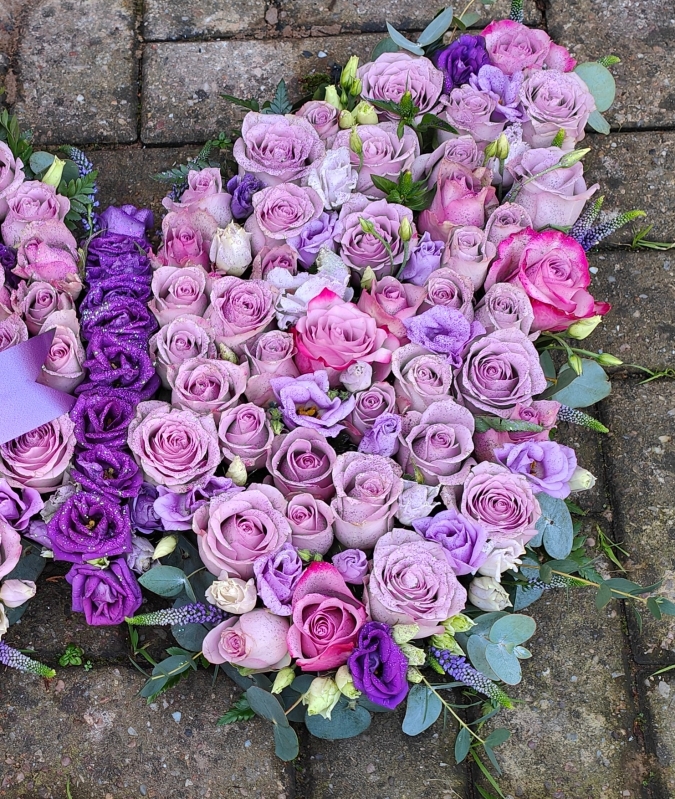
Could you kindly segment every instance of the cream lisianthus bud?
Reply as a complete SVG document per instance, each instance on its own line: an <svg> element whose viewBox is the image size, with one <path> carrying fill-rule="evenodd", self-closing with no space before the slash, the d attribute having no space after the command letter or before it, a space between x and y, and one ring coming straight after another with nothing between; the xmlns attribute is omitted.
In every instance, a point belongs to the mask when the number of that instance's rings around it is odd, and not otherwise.
<svg viewBox="0 0 675 799"><path fill-rule="evenodd" d="M0 602L0 640L7 631L9 627L9 622L5 612L4 605Z"/></svg>
<svg viewBox="0 0 675 799"><path fill-rule="evenodd" d="M571 325L567 330L567 334L571 337L577 340L582 340L592 333L601 321L603 316L597 315L594 316L580 320Z"/></svg>
<svg viewBox="0 0 675 799"><path fill-rule="evenodd" d="M483 576L482 577L474 578L470 584L468 594L469 601L476 607L487 612L496 611L500 611L512 604L506 591L493 577Z"/></svg>
<svg viewBox="0 0 675 799"><path fill-rule="evenodd" d="M256 606L257 594L254 578L250 579L246 582L238 578L225 577L214 582L207 589L205 593L206 601L226 612L239 615L250 612Z"/></svg>
<svg viewBox="0 0 675 799"><path fill-rule="evenodd" d="M246 467L241 457L237 455L232 461L226 472L225 476L231 479L236 486L245 486L248 477Z"/></svg>
<svg viewBox="0 0 675 799"><path fill-rule="evenodd" d="M419 631L419 625L415 623L410 624L395 624L392 629L392 634L395 642L399 645L406 643L413 639Z"/></svg>
<svg viewBox="0 0 675 799"><path fill-rule="evenodd" d="M173 535L165 536L160 540L156 546L152 556L152 560L157 560L170 554L174 551L177 545L177 536Z"/></svg>
<svg viewBox="0 0 675 799"><path fill-rule="evenodd" d="M589 471L581 467L577 466L569 483L570 489L572 491L577 491L588 490L594 487L596 480L595 476Z"/></svg>
<svg viewBox="0 0 675 799"><path fill-rule="evenodd" d="M442 626L450 633L453 634L459 632L466 632L477 624L474 621L466 615L459 613L442 622Z"/></svg>
<svg viewBox="0 0 675 799"><path fill-rule="evenodd" d="M359 60L358 56L351 56L342 71L340 79L340 84L343 89L349 91L357 77L356 78Z"/></svg>
<svg viewBox="0 0 675 799"><path fill-rule="evenodd" d="M272 687L270 690L272 694L280 694L284 689L292 684L295 678L295 671L293 667L288 666L288 667L283 668L277 673Z"/></svg>
<svg viewBox="0 0 675 799"><path fill-rule="evenodd" d="M411 241L412 235L412 226L409 219L406 216L401 219L399 230L399 235L402 241L407 242Z"/></svg>
<svg viewBox="0 0 675 799"><path fill-rule="evenodd" d="M342 110L339 115L339 119L338 122L340 129L347 129L352 128L355 124L355 120L353 115L350 111L346 110Z"/></svg>
<svg viewBox="0 0 675 799"><path fill-rule="evenodd" d="M335 681L329 677L317 677L311 683L309 689L302 697L302 703L307 706L307 715L321 715L322 717L330 720L332 711L340 699L341 693Z"/></svg>
<svg viewBox="0 0 675 799"><path fill-rule="evenodd" d="M372 125L378 123L378 118L376 110L371 104L366 101L362 101L357 104L352 113L355 117L358 124L363 125Z"/></svg>
<svg viewBox="0 0 675 799"><path fill-rule="evenodd" d="M349 144L349 149L353 152L358 156L362 155L363 149L363 144L356 127L353 127L350 133Z"/></svg>
<svg viewBox="0 0 675 799"><path fill-rule="evenodd" d="M54 160L43 177L41 181L43 183L57 188L61 181L66 161L54 156Z"/></svg>
<svg viewBox="0 0 675 799"><path fill-rule="evenodd" d="M342 104L339 97L336 87L332 85L325 88L325 101L340 111L342 108Z"/></svg>
<svg viewBox="0 0 675 799"><path fill-rule="evenodd" d="M218 228L213 238L210 251L210 259L214 264L216 271L224 275L241 276L251 263L253 259L251 248L251 238L252 234L247 232L243 227L231 221L226 228Z"/></svg>
<svg viewBox="0 0 675 799"><path fill-rule="evenodd" d="M340 692L349 699L356 699L362 694L354 687L353 677L347 665L343 665L337 670L335 677L336 684Z"/></svg>
<svg viewBox="0 0 675 799"><path fill-rule="evenodd" d="M15 608L20 606L35 596L36 590L36 585L33 581L17 579L10 579L4 581L0 587L0 600L7 608Z"/></svg>
<svg viewBox="0 0 675 799"><path fill-rule="evenodd" d="M502 133L496 140L488 144L485 149L485 154L486 158L491 158L495 157L501 161L505 161L509 153L509 142L506 136Z"/></svg>

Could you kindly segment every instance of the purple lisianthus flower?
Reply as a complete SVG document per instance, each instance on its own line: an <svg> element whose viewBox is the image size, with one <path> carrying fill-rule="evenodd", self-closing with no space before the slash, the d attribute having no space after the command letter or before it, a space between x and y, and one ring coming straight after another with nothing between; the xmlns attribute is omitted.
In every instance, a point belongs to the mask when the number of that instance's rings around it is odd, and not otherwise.
<svg viewBox="0 0 675 799"><path fill-rule="evenodd" d="M145 348L150 338L159 328L158 322L145 303L134 300L120 300L113 303L106 303L101 307L81 312L82 337L86 340L91 340L98 330L103 330L107 333L115 335L118 340L131 341Z"/></svg>
<svg viewBox="0 0 675 799"><path fill-rule="evenodd" d="M92 284L99 280L104 280L116 276L122 275L151 278L152 270L148 256L143 250L147 250L150 246L148 242L123 235L112 233L105 233L100 236L93 237L88 246L86 268L85 273L87 282Z"/></svg>
<svg viewBox="0 0 675 799"><path fill-rule="evenodd" d="M75 437L79 447L88 448L101 444L114 448L126 446L128 427L135 416L135 409L139 397L132 395L128 398L117 396L118 392L102 389L102 393L95 392L83 394L78 398L70 413L70 417L75 426Z"/></svg>
<svg viewBox="0 0 675 799"><path fill-rule="evenodd" d="M523 114L519 107L520 103L519 93L523 78L523 72L517 72L512 75L507 75L500 69L485 62L478 72L470 78L469 82L474 88L487 93L498 103L493 113L495 117L500 117L510 122L515 122L523 119Z"/></svg>
<svg viewBox="0 0 675 799"><path fill-rule="evenodd" d="M313 265L321 248L326 248L335 251L336 245L334 238L341 235L341 226L338 220L338 214L334 212L324 212L317 219L311 220L301 229L299 235L289 238L285 241L298 252L298 260L307 269Z"/></svg>
<svg viewBox="0 0 675 799"><path fill-rule="evenodd" d="M152 294L150 283L147 278L142 276L137 278L127 275L116 275L109 278L99 280L92 284L80 306L82 316L90 316L105 304L127 303L131 301L146 303L150 298Z"/></svg>
<svg viewBox="0 0 675 799"><path fill-rule="evenodd" d="M40 519L33 519L30 523L28 530L23 533L24 538L34 541L47 549L51 549L51 542L48 535L48 531L46 523Z"/></svg>
<svg viewBox="0 0 675 799"><path fill-rule="evenodd" d="M536 491L541 491L560 499L566 498L570 493L570 481L577 466L577 460L575 450L554 441L526 441L518 444L506 444L494 451L496 461L506 467L514 474L521 474L532 483Z"/></svg>
<svg viewBox="0 0 675 799"><path fill-rule="evenodd" d="M400 280L412 283L418 286L423 286L430 275L440 267L444 246L443 242L433 240L428 232L426 231L419 241L411 247L407 264L400 276Z"/></svg>
<svg viewBox="0 0 675 799"><path fill-rule="evenodd" d="M355 687L364 694L369 701L392 710L402 703L408 692L407 674L408 662L405 656L394 640L389 625L381 622L368 622L360 629L357 646L348 659L348 665L352 675Z"/></svg>
<svg viewBox="0 0 675 799"><path fill-rule="evenodd" d="M17 257L16 250L10 247L5 245L0 242L0 265L4 272L4 278L5 286L11 289L17 288L19 282L19 278L13 274L12 270L16 265Z"/></svg>
<svg viewBox="0 0 675 799"><path fill-rule="evenodd" d="M98 216L102 227L110 233L137 238L143 238L146 232L152 228L154 223L154 215L150 209L138 209L132 205L124 205L119 207L110 206Z"/></svg>
<svg viewBox="0 0 675 799"><path fill-rule="evenodd" d="M72 609L76 612L84 612L87 624L93 626L120 625L125 618L133 616L140 607L142 600L141 590L135 578L123 558L119 558L110 563L108 568L104 569L84 563L74 565L65 577L72 588Z"/></svg>
<svg viewBox="0 0 675 799"><path fill-rule="evenodd" d="M275 395L280 404L284 424L291 429L302 427L316 430L328 437L335 437L344 427L338 423L346 418L353 410L355 403L353 395L344 401L336 396L333 400L329 396L329 379L326 371L320 370L311 374L307 374L296 377L287 377L271 378L270 383Z"/></svg>
<svg viewBox="0 0 675 799"><path fill-rule="evenodd" d="M392 457L399 451L399 436L403 424L401 418L398 414L388 413L380 416L375 421L372 428L365 433L358 447L358 451L364 453Z"/></svg>
<svg viewBox="0 0 675 799"><path fill-rule="evenodd" d="M5 478L0 478L0 516L12 527L18 531L25 531L28 527L30 520L42 510L44 503L39 492L32 488L13 489Z"/></svg>
<svg viewBox="0 0 675 799"><path fill-rule="evenodd" d="M302 574L303 565L296 548L291 543L286 543L273 553L259 557L253 563L253 568L256 580L258 594L264 603L275 615L284 616L292 616L292 599L295 588Z"/></svg>
<svg viewBox="0 0 675 799"><path fill-rule="evenodd" d="M483 326L475 321L470 323L460 311L446 306L432 306L425 312L413 318L404 320L404 324L411 342L418 344L433 352L446 356L453 367L458 369L461 365L465 350L474 338L485 333Z"/></svg>
<svg viewBox="0 0 675 799"><path fill-rule="evenodd" d="M137 494L130 502L128 507L129 511L130 524L133 531L137 533L150 534L163 528L162 520L156 512L154 508L154 503L159 496L158 489L149 483L143 481Z"/></svg>
<svg viewBox="0 0 675 799"><path fill-rule="evenodd" d="M239 176L235 176L228 181L227 186L227 190L232 196L231 206L230 206L233 217L238 220L243 220L248 218L253 212L252 198L254 194L267 186L265 182L261 180L251 173L247 173L243 177Z"/></svg>
<svg viewBox="0 0 675 799"><path fill-rule="evenodd" d="M488 536L487 532L482 526L459 513L455 508L438 513L436 516L417 519L412 522L412 527L427 540L434 541L440 544L443 548L448 561L456 575L474 574L486 559L488 553L484 550Z"/></svg>
<svg viewBox="0 0 675 799"><path fill-rule="evenodd" d="M158 486L158 494L154 504L154 512L160 520L165 531L192 530L192 519L197 510L208 502L214 497L227 492L233 495L245 489L235 486L230 478L220 477L211 477L203 486L194 488L188 492L178 494L163 486Z"/></svg>
<svg viewBox="0 0 675 799"><path fill-rule="evenodd" d="M444 72L444 90L448 95L452 89L469 82L470 78L478 73L482 66L489 64L489 58L484 37L464 34L448 46L436 52L433 57L433 63Z"/></svg>
<svg viewBox="0 0 675 799"><path fill-rule="evenodd" d="M118 449L111 448L101 443L91 448L85 450L76 457L75 463L71 471L71 479L80 484L83 489L94 492L99 491L106 495L119 500L133 497L137 495L143 481L142 475L136 462L130 455Z"/></svg>
<svg viewBox="0 0 675 799"><path fill-rule="evenodd" d="M368 560L363 550L359 549L346 549L332 557L332 563L338 570L346 582L355 585L362 585L365 577L368 571Z"/></svg>
<svg viewBox="0 0 675 799"><path fill-rule="evenodd" d="M132 551L124 556L127 564L131 570L139 574L143 574L151 568L153 561L153 555L156 547L147 539L132 535L131 544L132 542Z"/></svg>
<svg viewBox="0 0 675 799"><path fill-rule="evenodd" d="M48 533L55 559L78 563L127 553L131 551L131 530L127 512L117 502L102 494L84 491L75 494L66 500L48 523Z"/></svg>
<svg viewBox="0 0 675 799"><path fill-rule="evenodd" d="M98 395L104 387L115 389L129 389L137 392L140 400L150 399L160 386L160 381L147 353L134 343L121 341L113 334L106 331L98 331L92 338L87 349L88 357L82 365L90 371L88 381L78 386L75 393L80 394L94 390Z"/></svg>

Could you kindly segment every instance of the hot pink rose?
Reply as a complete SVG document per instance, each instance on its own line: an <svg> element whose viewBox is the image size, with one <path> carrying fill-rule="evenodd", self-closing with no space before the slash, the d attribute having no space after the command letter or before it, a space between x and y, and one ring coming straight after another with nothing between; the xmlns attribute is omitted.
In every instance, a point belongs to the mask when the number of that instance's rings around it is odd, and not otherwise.
<svg viewBox="0 0 675 799"><path fill-rule="evenodd" d="M297 270L298 252L294 248L287 244L271 247L264 246L258 253L253 261L251 278L257 280L265 280L271 270L277 268L286 270L292 275L297 275Z"/></svg>
<svg viewBox="0 0 675 799"><path fill-rule="evenodd" d="M245 392L247 399L263 407L273 400L274 394L270 381L274 377L295 377L299 375L299 371L293 359L296 353L294 341L292 334L280 331L272 330L262 335L250 348L246 344L244 350L249 363L250 373Z"/></svg>
<svg viewBox="0 0 675 799"><path fill-rule="evenodd" d="M543 426L542 432L502 432L490 429L482 433L474 433L475 455L479 461L496 461L493 451L508 443L516 444L525 441L544 441L549 439L551 430L556 426L557 417L560 407L560 403L553 401L540 400L532 402L528 407L518 403L507 418L511 420L523 421Z"/></svg>
<svg viewBox="0 0 675 799"><path fill-rule="evenodd" d="M336 136L340 130L338 122L339 112L337 108L324 101L313 100L306 103L296 112L296 116L306 119L316 131L320 138L328 147L332 147Z"/></svg>
<svg viewBox="0 0 675 799"><path fill-rule="evenodd" d="M424 347L414 344L409 344L399 349L394 353L392 361L392 371L394 375L394 388L399 412L415 411L421 413L434 403L449 398L453 382L453 370L445 357L431 353Z"/></svg>
<svg viewBox="0 0 675 799"><path fill-rule="evenodd" d="M55 332L47 357L43 365L39 382L52 388L72 394L77 386L83 382L86 375L83 365L85 358L85 352L80 339L80 329L75 310L56 311L47 318L43 326L43 333L53 328Z"/></svg>
<svg viewBox="0 0 675 799"><path fill-rule="evenodd" d="M82 288L82 284L78 274L78 253L77 242L64 223L57 219L30 223L21 231L17 254L17 265L13 271L18 277L31 281L44 281L69 294L73 300L77 299Z"/></svg>
<svg viewBox="0 0 675 799"><path fill-rule="evenodd" d="M12 314L0 322L0 351L3 351L17 344L28 340L28 330L24 322L18 314Z"/></svg>
<svg viewBox="0 0 675 799"><path fill-rule="evenodd" d="M42 493L49 493L61 484L64 473L68 467L75 448L74 425L68 415L64 415L0 446L0 476L4 477L11 486L33 488Z"/></svg>
<svg viewBox="0 0 675 799"><path fill-rule="evenodd" d="M332 527L334 520L334 514L329 505L308 493L295 494L289 501L286 510L286 516L291 527L292 535L291 542L297 549L305 549L325 555L331 547L334 538Z"/></svg>
<svg viewBox="0 0 675 799"><path fill-rule="evenodd" d="M492 265L485 283L486 289L498 282L514 283L524 289L530 299L534 316L533 330L564 331L577 320L607 313L612 306L603 302L596 302L590 293L586 290L590 283L590 273L586 255L582 247L573 239L560 231L549 230L538 233L529 228L512 236L500 244L497 258Z"/></svg>
<svg viewBox="0 0 675 799"><path fill-rule="evenodd" d="M17 311L23 316L29 333L33 335L39 334L47 317L55 311L70 310L74 308L72 298L66 292L55 288L51 284L44 282L35 282L29 285L22 281L12 296L12 302Z"/></svg>
<svg viewBox="0 0 675 799"><path fill-rule="evenodd" d="M237 352L242 352L243 345L258 338L274 321L277 290L265 281L247 280L232 276L227 276L214 281L210 295L211 305L206 314L205 318L213 328L216 342L233 349Z"/></svg>
<svg viewBox="0 0 675 799"><path fill-rule="evenodd" d="M26 181L20 185L11 197L7 199L8 211L0 229L5 243L9 246L16 246L20 238L21 231L31 222L55 219L63 221L70 208L70 200L62 195L57 194L54 187L38 181Z"/></svg>
<svg viewBox="0 0 675 799"><path fill-rule="evenodd" d="M268 455L267 466L275 486L287 496L298 493L309 493L317 499L326 500L333 496L335 490L333 485L332 470L337 456L324 435L316 430L305 428L297 428L288 434L276 436Z"/></svg>
<svg viewBox="0 0 675 799"><path fill-rule="evenodd" d="M323 562L316 562L311 564L301 577L294 591L292 605L292 625L288 632L287 640L290 656L297 659L297 665L304 671L323 671L344 665L355 646L359 631L367 619L365 608L352 594L340 573L333 565Z"/></svg>
<svg viewBox="0 0 675 799"><path fill-rule="evenodd" d="M490 186L492 179L492 171L487 168L480 168L473 171L463 165L442 161L437 178L438 189L429 209L421 212L418 222L418 228L423 232L428 232L434 240L446 242L455 227L467 225L483 228L487 218L498 203L494 187Z"/></svg>
<svg viewBox="0 0 675 799"><path fill-rule="evenodd" d="M0 517L0 579L11 573L20 560L22 551L21 536L4 519Z"/></svg>
<svg viewBox="0 0 675 799"><path fill-rule="evenodd" d="M576 62L563 47L553 44L546 32L540 29L532 29L514 20L504 19L491 22L482 32L491 63L500 68L507 76L528 69L541 69L545 67L567 71L574 69Z"/></svg>
<svg viewBox="0 0 675 799"><path fill-rule="evenodd" d="M211 414L199 415L190 410L179 410L164 402L149 401L138 404L135 418L129 426L128 444L147 481L153 484L166 486L176 493L185 493L196 487L202 487L213 475L220 462L220 454L216 427Z"/></svg>
<svg viewBox="0 0 675 799"><path fill-rule="evenodd" d="M237 667L261 671L277 670L290 664L286 639L289 626L288 620L281 616L276 616L266 609L255 609L246 613L228 619L211 630L204 639L202 649L204 656L209 662L214 664L231 663Z"/></svg>
<svg viewBox="0 0 675 799"><path fill-rule="evenodd" d="M218 227L223 228L232 220L232 215L230 210L231 196L222 190L222 180L220 168L216 167L199 170L190 170L187 177L188 187L183 193L179 202L172 201L169 197L165 198L162 203L167 210L172 211L188 210L192 211L203 210L212 216L216 222Z"/></svg>
<svg viewBox="0 0 675 799"><path fill-rule="evenodd" d="M213 237L218 227L216 220L207 212L203 210L183 209L179 211L171 211L164 218L162 224L163 243L157 254L157 261L160 265L171 266L177 266L198 265L208 271L210 264L209 254Z"/></svg>
<svg viewBox="0 0 675 799"><path fill-rule="evenodd" d="M221 413L218 430L219 439L221 444L223 457L226 462L232 462L235 457L240 457L246 468L250 471L264 467L274 436L264 409L251 403L237 405Z"/></svg>
<svg viewBox="0 0 675 799"><path fill-rule="evenodd" d="M217 425L222 413L236 405L245 390L248 373L248 364L238 365L229 361L198 356L184 361L177 366L168 366L167 378L172 388L171 402L175 406L202 414L212 413L214 420Z"/></svg>
<svg viewBox="0 0 675 799"><path fill-rule="evenodd" d="M286 501L280 492L270 486L253 484L244 491L233 494L226 493L217 496L197 510L193 519L193 530L197 534L200 556L207 569L217 577L226 571L229 576L247 580L254 576L253 562L259 557L274 553L284 544L291 541L291 529L285 517Z"/></svg>
<svg viewBox="0 0 675 799"><path fill-rule="evenodd" d="M370 291L363 291L357 305L359 309L371 316L376 320L378 327L384 328L397 338L403 343L407 341L407 332L402 320L415 316L426 295L426 289L407 283L401 283L395 277L388 276L378 280L373 280Z"/></svg>
<svg viewBox="0 0 675 799"><path fill-rule="evenodd" d="M351 303L344 301L329 289L325 289L309 302L306 316L299 319L293 331L298 352L294 359L302 374L326 369L332 388L339 383L339 375L352 364L360 361L372 364L375 380L383 380L389 374L392 351L398 346L398 340L377 326L376 321Z"/></svg>
<svg viewBox="0 0 675 799"><path fill-rule="evenodd" d="M165 324L149 341L149 351L157 372L160 377L165 388L171 388L168 378L168 367L177 367L186 360L197 357L216 358L216 352L214 342L214 335L210 325L198 316L187 314Z"/></svg>
<svg viewBox="0 0 675 799"><path fill-rule="evenodd" d="M203 316L208 306L208 297L206 291L207 280L205 271L199 266L162 266L155 270L152 280L152 287L153 299L149 302L148 306L157 319L160 325L165 325L177 318L190 314L198 316Z"/></svg>
<svg viewBox="0 0 675 799"><path fill-rule="evenodd" d="M264 189L253 195L254 214L246 220L245 229L252 234L251 244L253 252L257 255L266 245L272 247L284 244L287 239L300 235L303 228L307 223L318 218L323 212L323 202L316 191L308 187L302 187L289 183L282 183Z"/></svg>
<svg viewBox="0 0 675 799"><path fill-rule="evenodd" d="M0 220L4 219L8 209L8 200L16 191L24 180L23 164L21 159L15 159L14 155L6 143L0 141Z"/></svg>

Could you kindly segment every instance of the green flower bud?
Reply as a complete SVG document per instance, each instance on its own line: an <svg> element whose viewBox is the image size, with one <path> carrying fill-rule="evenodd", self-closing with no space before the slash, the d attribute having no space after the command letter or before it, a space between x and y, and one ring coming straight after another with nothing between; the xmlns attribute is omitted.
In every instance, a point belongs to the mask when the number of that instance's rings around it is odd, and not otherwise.
<svg viewBox="0 0 675 799"><path fill-rule="evenodd" d="M412 225L407 217L403 217L400 223L399 232L399 236L403 242L409 242L412 237Z"/></svg>
<svg viewBox="0 0 675 799"><path fill-rule="evenodd" d="M486 158L491 158L495 157L502 161L506 160L509 154L510 146L507 137L502 133L496 140L488 144L485 149L485 154Z"/></svg>
<svg viewBox="0 0 675 799"><path fill-rule="evenodd" d="M362 141L359 135L356 127L352 127L350 134L349 143L350 150L358 156L362 155L363 149Z"/></svg>
<svg viewBox="0 0 675 799"><path fill-rule="evenodd" d="M295 678L295 670L291 666L283 668L277 672L271 691L272 694L279 694L287 687L291 685Z"/></svg>
<svg viewBox="0 0 675 799"><path fill-rule="evenodd" d="M589 471L581 467L577 466L569 483L570 489L572 491L590 490L596 484L596 477Z"/></svg>
<svg viewBox="0 0 675 799"><path fill-rule="evenodd" d="M103 570L108 568L110 563L108 557L102 557L100 558L94 559L86 562L90 565L94 566Z"/></svg>
<svg viewBox="0 0 675 799"><path fill-rule="evenodd" d="M419 631L419 625L415 623L411 624L395 624L392 629L392 634L395 642L399 645L406 643L414 638Z"/></svg>
<svg viewBox="0 0 675 799"><path fill-rule="evenodd" d="M376 110L369 102L361 100L352 112L355 115L357 123L365 125L368 124L378 124L378 118Z"/></svg>
<svg viewBox="0 0 675 799"><path fill-rule="evenodd" d="M357 123L352 114L352 113L347 110L342 110L339 115L339 119L338 121L340 129L348 129L353 127Z"/></svg>
<svg viewBox="0 0 675 799"><path fill-rule="evenodd" d="M221 361L222 360L228 361L237 365L239 362L237 357L233 350L232 350L224 344L221 343L217 345Z"/></svg>
<svg viewBox="0 0 675 799"><path fill-rule="evenodd" d="M359 220L362 231L367 234L372 234L376 231L374 225L371 221L364 218L360 218Z"/></svg>
<svg viewBox="0 0 675 799"><path fill-rule="evenodd" d="M605 366L617 366L622 365L623 361L608 353L602 353L596 360L600 365Z"/></svg>
<svg viewBox="0 0 675 799"><path fill-rule="evenodd" d="M423 680L423 676L417 668L413 667L409 667L407 673L407 681L414 684L420 684Z"/></svg>
<svg viewBox="0 0 675 799"><path fill-rule="evenodd" d="M298 549L298 555L304 563L310 563L313 559L313 554L310 550L306 549Z"/></svg>
<svg viewBox="0 0 675 799"><path fill-rule="evenodd" d="M177 545L177 536L173 535L164 536L157 544L153 553L152 559L157 560L170 554L174 551Z"/></svg>
<svg viewBox="0 0 675 799"><path fill-rule="evenodd" d="M426 658L424 650L414 646L409 643L404 643L400 645L401 650L407 659L409 664L412 666L420 666L424 665Z"/></svg>
<svg viewBox="0 0 675 799"><path fill-rule="evenodd" d="M477 624L470 618L463 614L459 613L442 622L442 626L451 634L459 632L466 632Z"/></svg>
<svg viewBox="0 0 675 799"><path fill-rule="evenodd" d="M580 357L575 354L569 355L568 362L569 366L574 370L577 375L581 375L583 370L583 365Z"/></svg>
<svg viewBox="0 0 675 799"><path fill-rule="evenodd" d="M567 168L572 166L585 157L590 152L591 148L584 148L579 150L574 150L564 155L560 160L558 165L562 168Z"/></svg>
<svg viewBox="0 0 675 799"><path fill-rule="evenodd" d="M359 78L355 78L352 83L349 89L349 94L355 97L361 93L362 89L362 82Z"/></svg>
<svg viewBox="0 0 675 799"><path fill-rule="evenodd" d="M332 711L340 699L341 693L335 681L329 677L317 677L311 683L309 689L302 697L302 703L307 706L307 715L321 715L322 717L330 720Z"/></svg>
<svg viewBox="0 0 675 799"><path fill-rule="evenodd" d="M369 291L376 276L374 270L369 266L365 269L361 279L360 283L362 290Z"/></svg>
<svg viewBox="0 0 675 799"><path fill-rule="evenodd" d="M347 91L351 89L353 82L357 79L356 75L359 62L358 56L351 56L342 71L340 79L340 86Z"/></svg>
<svg viewBox="0 0 675 799"><path fill-rule="evenodd" d="M355 688L352 675L347 665L342 665L337 671L335 677L335 681L340 692L349 699L357 699L362 693Z"/></svg>
<svg viewBox="0 0 675 799"><path fill-rule="evenodd" d="M342 108L342 104L338 95L336 87L332 85L326 87L325 92L325 101L340 111Z"/></svg>
<svg viewBox="0 0 675 799"><path fill-rule="evenodd" d="M240 456L236 456L230 464L226 472L225 477L230 478L236 486L245 486L248 476L246 467Z"/></svg>
<svg viewBox="0 0 675 799"><path fill-rule="evenodd" d="M442 635L436 635L432 636L431 641L432 646L436 647L443 650L447 650L456 655L464 655L464 653L452 634L446 632Z"/></svg>
<svg viewBox="0 0 675 799"><path fill-rule="evenodd" d="M568 328L567 333L569 336L577 340L582 340L592 333L601 321L603 316L597 315L585 319L582 319L574 323Z"/></svg>
<svg viewBox="0 0 675 799"><path fill-rule="evenodd" d="M62 175L66 161L55 156L54 160L43 177L41 182L54 187L57 188L61 181Z"/></svg>

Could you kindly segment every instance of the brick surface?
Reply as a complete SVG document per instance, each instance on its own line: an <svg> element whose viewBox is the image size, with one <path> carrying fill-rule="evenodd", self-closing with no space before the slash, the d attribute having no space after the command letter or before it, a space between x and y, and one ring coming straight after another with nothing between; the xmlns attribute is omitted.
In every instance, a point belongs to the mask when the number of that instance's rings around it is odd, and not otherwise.
<svg viewBox="0 0 675 799"><path fill-rule="evenodd" d="M673 704L675 700L675 678L671 672L650 678L643 674L640 686L645 692L648 722L647 732L649 741L653 748L656 761L649 783L655 795L666 797L675 796L675 726L673 722Z"/></svg>
<svg viewBox="0 0 675 799"><path fill-rule="evenodd" d="M603 404L605 422L611 429L610 452L607 462L612 494L615 532L630 556L627 577L647 586L662 578L664 582L659 592L675 601L675 539L673 533L675 519L675 383L662 381L639 385L632 381L614 381L614 392ZM638 663L655 664L675 661L675 621L666 617L656 623L644 612L644 628L641 633L630 608L627 616L634 656Z"/></svg>
<svg viewBox="0 0 675 799"><path fill-rule="evenodd" d="M266 3L262 0L236 0L225 3L219 0L146 0L143 7L143 33L146 40L157 40L196 39L224 37L266 29L265 17Z"/></svg>
<svg viewBox="0 0 675 799"><path fill-rule="evenodd" d="M613 108L605 114L612 127L625 129L649 127L666 128L675 124L675 15L672 5L658 0L570 0L566 3L554 0L547 9L548 29L553 39L560 44L567 46L578 61L596 60L610 54L619 56L623 62L611 69L617 80L617 97Z"/></svg>
<svg viewBox="0 0 675 799"><path fill-rule="evenodd" d="M134 7L133 0L89 0L75 9L70 0L37 0L26 7L17 55L16 98L15 110L25 126L31 128L41 143L130 142L136 140L137 76Z"/></svg>

